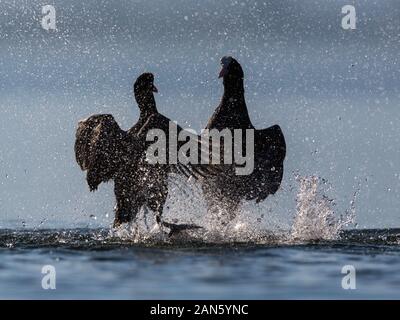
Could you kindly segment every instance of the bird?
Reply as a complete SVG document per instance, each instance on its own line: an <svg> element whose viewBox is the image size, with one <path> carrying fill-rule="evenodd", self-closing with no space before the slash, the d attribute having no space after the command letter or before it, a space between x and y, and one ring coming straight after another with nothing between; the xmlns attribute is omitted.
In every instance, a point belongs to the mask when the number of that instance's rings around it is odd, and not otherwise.
<svg viewBox="0 0 400 320"><path fill-rule="evenodd" d="M102 182L113 180L116 200L114 227L133 221L142 207L146 207L155 213L157 223L170 229L170 236L176 231L201 228L199 226L187 224L181 225L165 222L161 219L168 192L168 175L173 172L197 178L201 171L192 167L183 165L179 163L174 164L164 163L148 164L146 153L150 143L146 138L147 133L154 129L159 129L165 132L168 140L169 131L171 120L158 112L154 95L158 91L154 83L154 74L146 72L140 75L134 83L134 96L140 111L140 115L136 124L127 131L122 130L111 114L95 114L84 120L79 121L76 133L75 150L76 160L82 170L86 172L86 177L90 191L95 191ZM178 134L183 129L176 125Z"/></svg>
<svg viewBox="0 0 400 320"><path fill-rule="evenodd" d="M212 166L222 166L223 173L213 176L209 175L201 179L202 188L209 212L225 225L236 217L240 205L243 200L260 202L264 200L271 194L275 194L279 188L283 177L284 161L286 154L286 144L284 135L279 125L274 125L265 129L255 129L250 119L245 99L244 80L244 72L238 61L232 57L226 56L221 59L222 68L218 77L223 79L224 92L219 105L208 121L205 129L211 130L216 129L220 131L227 129L233 133L234 129L249 130L254 130L254 169L250 175L237 175L235 170L236 164L216 164Z"/></svg>

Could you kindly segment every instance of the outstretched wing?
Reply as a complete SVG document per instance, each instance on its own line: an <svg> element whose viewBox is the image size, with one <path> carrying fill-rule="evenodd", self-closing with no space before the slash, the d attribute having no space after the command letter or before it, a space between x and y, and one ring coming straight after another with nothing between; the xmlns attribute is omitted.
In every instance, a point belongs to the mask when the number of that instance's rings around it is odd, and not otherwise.
<svg viewBox="0 0 400 320"><path fill-rule="evenodd" d="M121 163L125 148L126 132L119 127L112 115L108 114L97 114L79 122L76 134L75 149L76 160L83 171L87 171L87 181L91 191L96 190L99 184L107 181L113 178Z"/></svg>
<svg viewBox="0 0 400 320"><path fill-rule="evenodd" d="M283 164L286 154L286 145L284 136L282 130L278 125L275 125L266 129L255 131L254 170L251 175L247 176L249 189L245 199L250 200L256 199L257 203L263 200L270 194L274 194L279 189L283 175Z"/></svg>
<svg viewBox="0 0 400 320"><path fill-rule="evenodd" d="M161 130L165 135L166 143L165 148L167 162L166 165L168 171L180 174L182 174L188 178L192 177L196 179L210 175L215 175L220 173L220 169L213 166L205 165L201 164L201 149L203 148L200 136L192 132L187 131L166 117L160 114L155 114L148 119L135 134L136 138L140 143L140 152L145 152L146 147L146 137L150 130L156 129ZM193 143L190 145L197 149L197 162L181 163L178 159L178 154L183 151L181 150L182 146L189 141ZM170 148L172 148L178 153L176 161L170 161L169 157L170 155ZM185 131L186 141L177 140L177 137ZM176 136L170 139L171 132L170 131L173 126L177 126L174 129ZM190 153L193 149L184 154L189 157ZM175 143L175 146L172 146L171 143Z"/></svg>

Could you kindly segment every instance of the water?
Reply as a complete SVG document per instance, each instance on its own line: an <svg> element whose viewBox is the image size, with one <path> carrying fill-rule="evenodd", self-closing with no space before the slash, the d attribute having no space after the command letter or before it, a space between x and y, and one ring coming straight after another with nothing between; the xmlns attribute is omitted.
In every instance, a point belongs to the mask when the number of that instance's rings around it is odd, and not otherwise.
<svg viewBox="0 0 400 320"><path fill-rule="evenodd" d="M350 209L340 216L333 210L335 203L323 194L325 184L320 178L312 177L297 177L299 183L296 211L291 228L286 230L282 228L265 229L261 217L253 221L245 211L224 228L203 216L195 222L202 229L190 230L168 237L166 231L152 226L146 211L142 212L134 223L114 229L103 228L91 229L4 229L0 231L1 282L0 296L7 298L23 298L174 299L195 299L340 298L397 298L396 287L400 278L394 270L400 259L400 229L374 230L344 230L354 222L355 214L354 208L355 196ZM56 290L43 290L40 272L45 265L52 265L56 271ZM356 289L349 291L342 289L342 267L350 265L356 269ZM181 218L191 219L191 215L186 216L181 214Z"/></svg>
<svg viewBox="0 0 400 320"><path fill-rule="evenodd" d="M372 298L398 298L398 234L400 197L399 148L400 138L399 25L400 5L399 0L357 1L357 30L341 29L341 7L350 3L346 0L323 1L181 0L85 0L52 1L57 12L57 32L47 32L40 27L42 2L34 0L2 0L0 4L0 152L0 296L8 298ZM122 128L127 129L137 120L138 112L132 96L132 83L139 74L146 71L154 72L159 93L156 98L159 111L183 126L200 131L218 104L223 90L218 78L220 57L231 54L244 66L246 99L251 119L258 129L280 124L288 145L282 189L261 204L244 203L238 217L224 230L209 220L199 188L193 183L172 181L164 215L166 220L200 224L203 231L169 240L156 231L150 232L154 219L151 213L141 212L137 225L110 232L113 216L114 196L112 183L102 185L96 193L89 193L85 180L74 159L73 146L77 121L95 113L112 113ZM57 290L41 290L42 268L45 264L55 265L57 272ZM357 290L343 290L341 268L353 264L357 272Z"/></svg>
<svg viewBox="0 0 400 320"><path fill-rule="evenodd" d="M48 298L151 299L206 299L333 298L353 299L358 298L399 298L400 276L397 269L400 262L400 229L352 231L345 231L339 240L278 244L273 242L261 244L232 243L228 245L205 243L149 243L145 245L109 237L109 229L72 229L68 230L1 230L0 235L0 298ZM57 279L55 290L43 290L41 286L41 267L48 264L56 267ZM357 290L344 290L341 286L342 277L341 270L344 265L355 265Z"/></svg>

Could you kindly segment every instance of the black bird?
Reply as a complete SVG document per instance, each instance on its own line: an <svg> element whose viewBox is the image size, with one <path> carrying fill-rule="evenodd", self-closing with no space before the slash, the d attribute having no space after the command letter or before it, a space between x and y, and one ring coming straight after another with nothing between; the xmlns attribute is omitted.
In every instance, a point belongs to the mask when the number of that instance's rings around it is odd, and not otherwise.
<svg viewBox="0 0 400 320"><path fill-rule="evenodd" d="M250 200L263 201L268 195L276 193L280 186L283 175L283 164L286 153L286 146L284 136L280 127L275 125L266 129L256 130L250 120L245 100L244 89L244 73L239 63L233 57L222 57L221 62L222 68L219 77L223 79L224 92L221 102L208 122L206 129L216 129L220 131L228 128L234 137L233 129L254 129L254 171L249 175L235 175L235 165L221 165L225 173L214 176L207 176L202 180L202 187L208 206L209 211L221 218L220 214L222 209L222 222L227 223L236 216L237 210L242 200Z"/></svg>
<svg viewBox="0 0 400 320"><path fill-rule="evenodd" d="M114 226L132 221L144 205L156 213L156 222L170 228L171 233L184 229L199 228L193 225L177 225L160 221L168 193L168 186L167 179L169 173L174 172L197 177L200 171L180 164L149 164L146 159L146 150L151 142L146 141L146 135L150 129L161 129L169 140L169 127L171 120L159 113L156 107L154 92L158 92L154 84L154 76L150 73L145 73L138 77L134 85L134 94L140 110L140 116L138 121L132 128L127 131L122 130L118 125L112 115L106 114L94 115L85 120L79 122L76 134L75 151L76 159L82 170L87 171L87 181L91 191L96 190L99 184L114 179L114 190L116 198L116 204ZM177 126L177 132L182 131L181 127Z"/></svg>

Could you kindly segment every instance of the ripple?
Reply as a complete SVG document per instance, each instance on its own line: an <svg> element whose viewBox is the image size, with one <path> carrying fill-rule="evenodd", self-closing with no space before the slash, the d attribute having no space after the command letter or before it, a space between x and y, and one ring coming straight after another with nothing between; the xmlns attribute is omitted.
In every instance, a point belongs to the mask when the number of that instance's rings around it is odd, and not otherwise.
<svg viewBox="0 0 400 320"><path fill-rule="evenodd" d="M290 246L323 247L327 250L340 249L343 253L350 249L354 254L358 251L373 250L392 252L393 250L397 251L397 247L400 242L400 229L375 229L342 231L340 237L336 240L317 240L296 242L289 241L285 235L272 237L270 233L266 233L265 237L260 237L259 241L241 241L237 239L229 242L215 242L200 238L198 234L194 236L186 233L180 237L176 238L157 239L149 238L141 241L131 240L127 237L120 238L111 233L109 229L103 228L96 229L54 229L32 230L6 229L0 230L0 250L50 248L81 250L112 250L118 248L141 247L162 248L196 249L197 251L213 249L215 251L240 248L245 249L278 246Z"/></svg>

